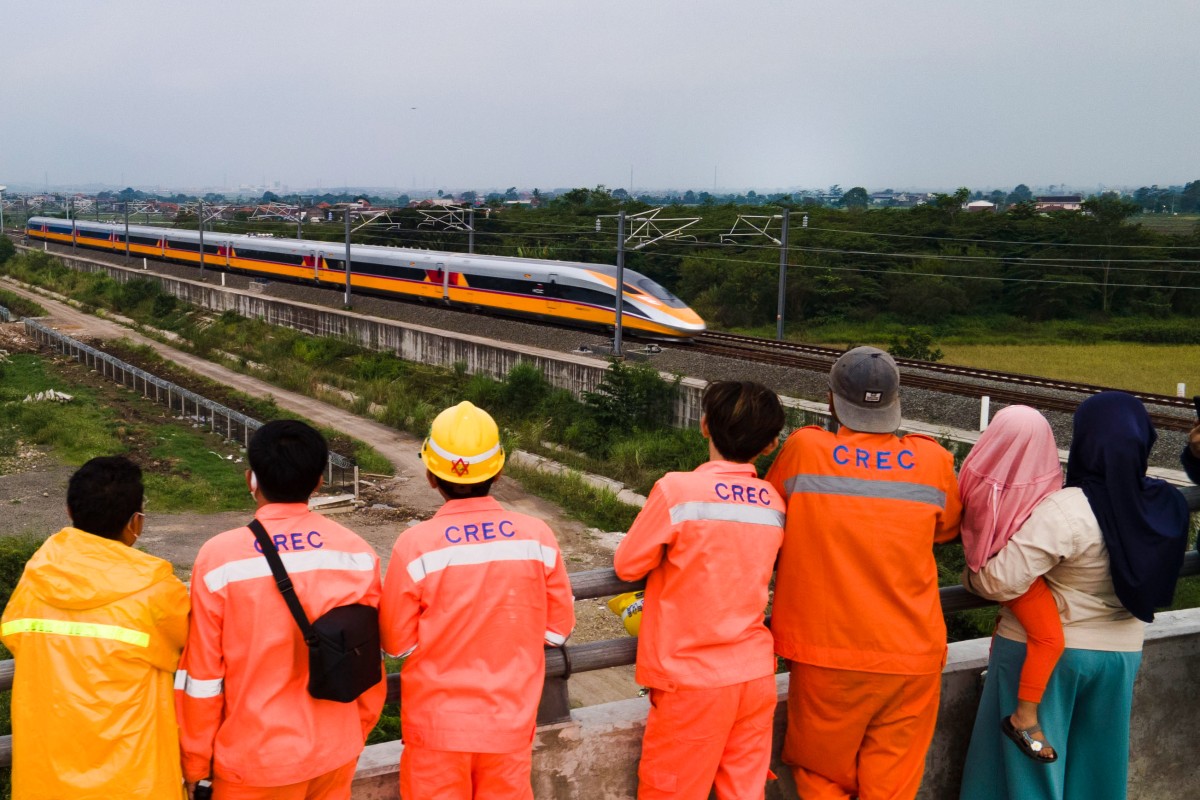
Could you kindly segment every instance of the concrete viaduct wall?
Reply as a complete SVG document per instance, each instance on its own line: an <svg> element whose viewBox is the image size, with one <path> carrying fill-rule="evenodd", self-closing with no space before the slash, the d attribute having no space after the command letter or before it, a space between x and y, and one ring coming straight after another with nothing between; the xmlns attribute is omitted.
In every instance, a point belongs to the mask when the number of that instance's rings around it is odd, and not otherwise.
<svg viewBox="0 0 1200 800"><path fill-rule="evenodd" d="M1135 687L1131 735L1129 800L1190 800L1200 793L1199 753L1192 724L1200 715L1200 609L1162 613L1148 629L1143 661ZM637 762L648 709L647 699L621 701L573 710L571 722L540 728L535 736L533 782L535 797L547 800L632 800L636 797ZM982 683L980 676L986 665L989 643L986 638L951 644L943 679L938 726L928 759L920 800L957 798L963 765ZM397 742L368 746L361 758L352 796L357 800L393 800L398 797L398 761L403 745ZM786 715L787 675L777 676L779 699L775 722L775 749L772 770L781 777L767 790L767 800L793 800L796 796L788 768L778 761Z"/></svg>

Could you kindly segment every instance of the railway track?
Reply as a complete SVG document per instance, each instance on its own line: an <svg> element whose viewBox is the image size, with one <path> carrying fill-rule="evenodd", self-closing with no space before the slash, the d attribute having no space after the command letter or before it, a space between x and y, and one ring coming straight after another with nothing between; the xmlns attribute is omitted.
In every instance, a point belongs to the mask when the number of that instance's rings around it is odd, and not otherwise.
<svg viewBox="0 0 1200 800"><path fill-rule="evenodd" d="M977 397L985 394L996 401L1008 404L1020 403L1044 410L1072 413L1084 397L1112 388L1032 376L908 359L896 359L902 375L902 385L955 395ZM723 357L825 372L844 351L840 349L717 332L707 332L693 340L693 346L703 352ZM1141 392L1130 392L1145 403L1156 428L1187 431L1196 423L1191 399ZM999 385L983 386L963 381L985 381ZM1048 392L1066 392L1077 397L1064 397Z"/></svg>

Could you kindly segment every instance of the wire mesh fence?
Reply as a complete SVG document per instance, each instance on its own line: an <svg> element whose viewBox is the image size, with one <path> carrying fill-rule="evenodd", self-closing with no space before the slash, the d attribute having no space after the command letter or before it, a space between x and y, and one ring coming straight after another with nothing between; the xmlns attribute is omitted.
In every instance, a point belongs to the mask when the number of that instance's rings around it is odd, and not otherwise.
<svg viewBox="0 0 1200 800"><path fill-rule="evenodd" d="M251 435L264 423L122 361L109 354L74 339L31 319L24 319L25 332L37 342L92 368L106 378L141 393L147 399L152 398L179 416L243 446L248 446ZM330 451L326 475L326 487L354 487L357 496L358 469L354 460Z"/></svg>
<svg viewBox="0 0 1200 800"><path fill-rule="evenodd" d="M20 318L4 306L0 305L0 321L7 323L12 322Z"/></svg>

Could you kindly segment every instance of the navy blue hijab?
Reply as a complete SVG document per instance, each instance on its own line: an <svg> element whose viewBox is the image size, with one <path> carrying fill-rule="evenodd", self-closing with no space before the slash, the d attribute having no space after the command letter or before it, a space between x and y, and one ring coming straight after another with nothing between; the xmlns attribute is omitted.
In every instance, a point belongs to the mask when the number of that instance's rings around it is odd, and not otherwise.
<svg viewBox="0 0 1200 800"><path fill-rule="evenodd" d="M1099 523L1110 558L1112 579L1118 599L1137 619L1152 622L1154 609L1171 604L1186 545L1189 511L1182 493L1164 481L1146 477L1149 453L1157 437L1143 404L1133 396L1122 392L1102 392L1082 402L1074 415L1074 432L1068 461L1066 485L1082 488Z"/></svg>

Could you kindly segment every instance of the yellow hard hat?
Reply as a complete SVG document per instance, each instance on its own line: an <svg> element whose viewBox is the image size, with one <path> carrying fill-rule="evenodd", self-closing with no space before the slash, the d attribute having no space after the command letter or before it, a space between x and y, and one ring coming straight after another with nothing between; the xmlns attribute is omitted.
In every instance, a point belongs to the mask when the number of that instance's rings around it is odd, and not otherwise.
<svg viewBox="0 0 1200 800"><path fill-rule="evenodd" d="M452 483L463 484L474 484L490 479L500 472L506 458L500 444L498 427L492 417L485 411L476 407L470 402L465 401L440 413L433 421L429 435L422 446L421 457L428 470L438 477Z"/></svg>
<svg viewBox="0 0 1200 800"><path fill-rule="evenodd" d="M633 636L639 636L643 605L644 591L637 591L622 594L610 599L607 604L609 609L620 617L628 633Z"/></svg>

